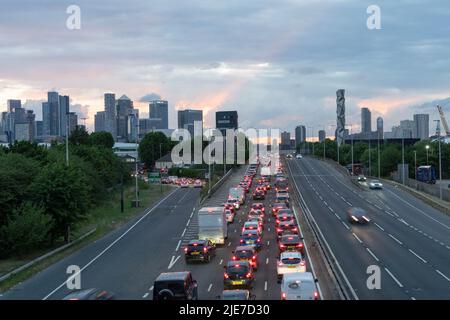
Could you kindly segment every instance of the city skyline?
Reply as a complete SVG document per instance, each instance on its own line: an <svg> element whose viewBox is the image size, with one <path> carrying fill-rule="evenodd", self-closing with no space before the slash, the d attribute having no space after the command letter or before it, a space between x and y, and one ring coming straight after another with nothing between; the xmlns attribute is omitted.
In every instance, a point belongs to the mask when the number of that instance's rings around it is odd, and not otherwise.
<svg viewBox="0 0 450 320"><path fill-rule="evenodd" d="M332 122L336 87L345 87L347 91L347 120L356 124L361 106L370 108L374 119L381 115L386 120L385 127L389 127L417 111L415 106L435 100L450 97L450 91L445 84L449 73L447 36L449 28L445 23L436 28L436 21L445 21L446 1L434 1L434 5L425 7L408 1L382 4L383 25L381 30L368 30L366 26L366 7L358 1L337 2L285 1L275 6L250 1L244 6L238 1L226 5L194 3L187 5L180 2L170 7L138 1L133 7L117 2L105 13L101 7L86 1L78 1L82 14L81 30L68 30L65 26L66 15L64 4L29 4L29 15L13 2L6 1L0 17L3 25L15 34L3 40L0 61L4 66L0 83L0 109L5 110L6 99L45 100L45 92L54 90L70 95L81 113L88 117L87 126L92 131L95 113L103 109L103 92L127 93L144 117L148 107L141 99L150 95L169 101L169 127L176 127L176 111L184 108L203 109L206 126L213 126L215 111L236 108L241 115L242 127L278 127L283 131L303 122L316 126ZM59 44L57 52L43 49L48 43L48 38ZM53 76L63 69L71 76L58 79ZM307 112L312 106L321 111L314 114ZM134 47L132 51L121 52L124 46ZM411 18L418 22L413 26L407 23ZM33 29L39 18L39 31ZM333 27L322 27L324 20ZM276 113L278 109L286 110L283 114ZM337 34L335 30L348 30ZM215 26L201 33L208 26ZM125 11L127 19L121 17Z"/></svg>

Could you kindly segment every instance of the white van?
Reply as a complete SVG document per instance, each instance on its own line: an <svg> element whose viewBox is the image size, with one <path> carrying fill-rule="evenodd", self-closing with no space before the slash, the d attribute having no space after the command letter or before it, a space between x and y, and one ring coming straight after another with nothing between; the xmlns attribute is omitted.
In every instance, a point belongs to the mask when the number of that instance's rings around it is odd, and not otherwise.
<svg viewBox="0 0 450 320"><path fill-rule="evenodd" d="M281 285L281 300L318 300L319 298L318 292L316 286L316 281L313 276L311 272L297 272L293 273L284 274Z"/></svg>

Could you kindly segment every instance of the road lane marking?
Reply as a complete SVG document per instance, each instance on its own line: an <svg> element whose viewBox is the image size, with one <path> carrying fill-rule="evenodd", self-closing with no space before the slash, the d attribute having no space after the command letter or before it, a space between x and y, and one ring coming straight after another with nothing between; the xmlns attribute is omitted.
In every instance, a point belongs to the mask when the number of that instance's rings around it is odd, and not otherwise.
<svg viewBox="0 0 450 320"><path fill-rule="evenodd" d="M267 291L267 281L265 281L264 288L265 291Z"/></svg>
<svg viewBox="0 0 450 320"><path fill-rule="evenodd" d="M269 260L269 258L266 258L266 264L268 264Z"/></svg>
<svg viewBox="0 0 450 320"><path fill-rule="evenodd" d="M322 202L324 203L324 205L328 207L328 203L326 201Z"/></svg>
<svg viewBox="0 0 450 320"><path fill-rule="evenodd" d="M175 189L165 197L162 199L155 205L144 215L140 218L115 240L96 256L91 260L82 268L72 276L72 278L76 277L93 263L105 253L133 229L154 210L162 203L168 199L171 196L181 189ZM55 289L41 300L46 300L64 286L67 284L67 279Z"/></svg>
<svg viewBox="0 0 450 320"><path fill-rule="evenodd" d="M229 248L231 246L231 242L229 242L228 245Z"/></svg>
<svg viewBox="0 0 450 320"><path fill-rule="evenodd" d="M221 259L219 263L219 265L222 265L223 261L223 259Z"/></svg>
<svg viewBox="0 0 450 320"><path fill-rule="evenodd" d="M346 202L349 206L353 206L352 205L350 202L346 201Z"/></svg>
<svg viewBox="0 0 450 320"><path fill-rule="evenodd" d="M184 236L186 232L186 228L185 227L181 236L181 237L185 237Z"/></svg>
<svg viewBox="0 0 450 320"><path fill-rule="evenodd" d="M144 299L148 297L149 293L148 292L144 294L143 297Z"/></svg>
<svg viewBox="0 0 450 320"><path fill-rule="evenodd" d="M189 226L189 224L191 220L191 218L189 218L187 222L186 226Z"/></svg>
<svg viewBox="0 0 450 320"><path fill-rule="evenodd" d="M153 291L154 287L155 286L151 286L149 290L150 292Z"/></svg>
<svg viewBox="0 0 450 320"><path fill-rule="evenodd" d="M334 213L338 220L341 220L341 218L335 213Z"/></svg>
<svg viewBox="0 0 450 320"><path fill-rule="evenodd" d="M374 205L377 209L382 210L382 208L378 205L376 204Z"/></svg>
<svg viewBox="0 0 450 320"><path fill-rule="evenodd" d="M178 250L181 244L181 240L179 240L177 245L175 251L179 251Z"/></svg>
<svg viewBox="0 0 450 320"><path fill-rule="evenodd" d="M448 281L450 282L450 278L449 278L440 271L438 269L434 270Z"/></svg>
<svg viewBox="0 0 450 320"><path fill-rule="evenodd" d="M169 271L178 260L180 257L180 255L178 255L175 259L175 256L172 256L171 260L168 267L168 269Z"/></svg>
<svg viewBox="0 0 450 320"><path fill-rule="evenodd" d="M268 229L268 232L270 232L270 226Z"/></svg>
<svg viewBox="0 0 450 320"><path fill-rule="evenodd" d="M350 230L349 226L344 222L342 220L341 222L346 228L346 229Z"/></svg>
<svg viewBox="0 0 450 320"><path fill-rule="evenodd" d="M332 212L334 212L334 209L331 207L329 207L329 210Z"/></svg>
<svg viewBox="0 0 450 320"><path fill-rule="evenodd" d="M352 233L355 238L356 238L359 243L363 243L358 236L354 233Z"/></svg>
<svg viewBox="0 0 450 320"><path fill-rule="evenodd" d="M421 257L416 253L412 250L410 249L408 249L409 251L419 259L425 263L427 263L427 261Z"/></svg>
<svg viewBox="0 0 450 320"><path fill-rule="evenodd" d="M408 226L410 226L405 220L401 219L398 220L400 221L404 224Z"/></svg>
<svg viewBox="0 0 450 320"><path fill-rule="evenodd" d="M403 286L397 278L390 272L388 268L384 267L386 268L384 268L386 271L397 284L399 287L403 288Z"/></svg>
<svg viewBox="0 0 450 320"><path fill-rule="evenodd" d="M212 282L209 286L207 291L210 292L212 287Z"/></svg>
<svg viewBox="0 0 450 320"><path fill-rule="evenodd" d="M379 260L372 251L368 248L366 248L366 249L373 258L378 262L379 262Z"/></svg>
<svg viewBox="0 0 450 320"><path fill-rule="evenodd" d="M385 231L384 228L383 228L379 225L376 223L374 223L380 230Z"/></svg>
<svg viewBox="0 0 450 320"><path fill-rule="evenodd" d="M269 246L270 242L271 241L267 241L267 246Z"/></svg>
<svg viewBox="0 0 450 320"><path fill-rule="evenodd" d="M395 237L389 233L388 234L389 238L390 237L401 245L403 245L403 243Z"/></svg>

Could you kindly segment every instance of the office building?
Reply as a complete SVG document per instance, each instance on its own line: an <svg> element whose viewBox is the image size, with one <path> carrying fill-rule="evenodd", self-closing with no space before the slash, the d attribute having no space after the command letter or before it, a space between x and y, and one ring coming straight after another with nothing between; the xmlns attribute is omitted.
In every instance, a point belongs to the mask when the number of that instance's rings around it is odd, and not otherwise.
<svg viewBox="0 0 450 320"><path fill-rule="evenodd" d="M35 121L36 130L35 128L36 135L36 138L39 138L43 136L43 121L39 120L41 121Z"/></svg>
<svg viewBox="0 0 450 320"><path fill-rule="evenodd" d="M65 95L66 96L59 96L59 136L64 137L66 136L67 124L67 118L68 114L70 111L70 100L69 96Z"/></svg>
<svg viewBox="0 0 450 320"><path fill-rule="evenodd" d="M49 135L54 136L59 136L60 134L60 113L59 100L59 96L58 92L48 92L48 98L47 103L48 101L49 115L48 119L49 121L48 127L49 129Z"/></svg>
<svg viewBox="0 0 450 320"><path fill-rule="evenodd" d="M154 100L149 102L149 118L152 119L160 119L159 123L154 123L158 125L158 129L168 129L168 101L162 100Z"/></svg>
<svg viewBox="0 0 450 320"><path fill-rule="evenodd" d="M129 124L129 118L130 110L133 109L133 103L126 95L122 95L117 101L117 141L122 142L128 142Z"/></svg>
<svg viewBox="0 0 450 320"><path fill-rule="evenodd" d="M371 128L371 113L369 109L367 108L361 108L361 132L364 133L369 133L372 131Z"/></svg>
<svg viewBox="0 0 450 320"><path fill-rule="evenodd" d="M161 119L157 118L149 118L147 119L139 119L139 139L142 139L147 133L152 132L156 132L160 130L170 130L168 129L159 129L159 128L161 124Z"/></svg>
<svg viewBox="0 0 450 320"><path fill-rule="evenodd" d="M379 139L383 139L384 128L383 119L382 117L378 117L376 121L377 125L377 138Z"/></svg>
<svg viewBox="0 0 450 320"><path fill-rule="evenodd" d="M69 130L69 136L78 125L78 118L76 113L74 112L69 112L68 116Z"/></svg>
<svg viewBox="0 0 450 320"><path fill-rule="evenodd" d="M187 110L179 110L178 113L178 128L180 129L184 129L188 130L192 138L193 136L194 138L194 122L199 122L203 123L203 111L201 110L185 109ZM198 133L201 134L203 133Z"/></svg>
<svg viewBox="0 0 450 320"><path fill-rule="evenodd" d="M325 130L319 130L318 133L319 142L321 142L325 141L326 137L326 133Z"/></svg>
<svg viewBox="0 0 450 320"><path fill-rule="evenodd" d="M116 103L115 94L113 93L105 93L104 96L104 113L105 111L104 119L105 117L104 126L104 131L111 133L115 141L117 138L117 116Z"/></svg>
<svg viewBox="0 0 450 320"><path fill-rule="evenodd" d="M415 138L418 138L422 140L430 138L429 137L429 115L427 114L414 114L413 116L415 128L414 130L415 136Z"/></svg>
<svg viewBox="0 0 450 320"><path fill-rule="evenodd" d="M105 131L105 116L106 112L104 111L100 111L95 114L94 129L95 132L98 132Z"/></svg>
<svg viewBox="0 0 450 320"><path fill-rule="evenodd" d="M285 131L281 133L281 149L290 149L290 132Z"/></svg>
<svg viewBox="0 0 450 320"><path fill-rule="evenodd" d="M21 100L12 99L8 99L10 100L7 100L7 112L13 113L16 108L21 108Z"/></svg>
<svg viewBox="0 0 450 320"><path fill-rule="evenodd" d="M139 110L133 108L128 110L128 132L127 136L129 142L137 141L138 137L139 129Z"/></svg>
<svg viewBox="0 0 450 320"><path fill-rule="evenodd" d="M295 128L295 138L297 147L300 143L302 143L306 141L306 128L304 125L300 125Z"/></svg>

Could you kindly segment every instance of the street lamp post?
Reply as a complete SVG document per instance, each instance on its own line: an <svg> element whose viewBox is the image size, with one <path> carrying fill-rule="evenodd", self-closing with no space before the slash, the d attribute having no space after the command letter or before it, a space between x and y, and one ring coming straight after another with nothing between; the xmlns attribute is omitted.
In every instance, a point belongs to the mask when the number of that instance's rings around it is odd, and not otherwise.
<svg viewBox="0 0 450 320"><path fill-rule="evenodd" d="M427 165L429 165L429 150L430 146L428 145L425 146L426 152L426 160L427 158L426 162L427 160Z"/></svg>
<svg viewBox="0 0 450 320"><path fill-rule="evenodd" d="M439 184L440 198L442 201L442 166L441 147L441 139L440 124L440 120L435 120L437 124L438 142L439 161Z"/></svg>
<svg viewBox="0 0 450 320"><path fill-rule="evenodd" d="M369 176L371 176L371 136L369 139L369 160L368 158L369 162Z"/></svg>
<svg viewBox="0 0 450 320"><path fill-rule="evenodd" d="M416 188L417 190L417 153L415 149L414 151L414 169L415 175L414 173L415 178L415 182Z"/></svg>
<svg viewBox="0 0 450 320"><path fill-rule="evenodd" d="M404 146L404 135L402 135L402 182L404 186L405 184L405 163Z"/></svg>
<svg viewBox="0 0 450 320"><path fill-rule="evenodd" d="M377 158L378 162L378 178L380 179L381 174L380 173L380 162L381 164L380 157L380 133L378 133L378 148L377 152L378 152Z"/></svg>
<svg viewBox="0 0 450 320"><path fill-rule="evenodd" d="M159 175L160 177L159 181L160 179L160 193L162 193L162 173L161 170ZM159 146L160 160L162 157L162 143L160 143Z"/></svg>

